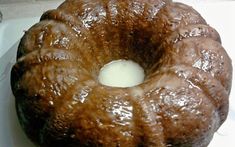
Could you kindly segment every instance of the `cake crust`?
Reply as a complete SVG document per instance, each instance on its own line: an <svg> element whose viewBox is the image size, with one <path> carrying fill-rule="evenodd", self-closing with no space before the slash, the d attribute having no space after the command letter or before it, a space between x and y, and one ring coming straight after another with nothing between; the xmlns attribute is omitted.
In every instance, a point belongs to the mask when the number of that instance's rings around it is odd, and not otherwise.
<svg viewBox="0 0 235 147"><path fill-rule="evenodd" d="M56 9L45 12L38 23L31 27L22 38L17 53L17 61L11 72L11 87L15 97L17 114L21 125L27 135L37 146L46 147L73 147L77 146L132 147L136 146L159 147L206 147L212 139L213 135L226 119L228 112L228 99L231 87L232 73L232 67L231 60L221 44L221 40L217 31L208 25L201 15L191 7L184 4L165 0L67 0ZM128 88L117 88L101 85L98 81L98 73L103 65L117 59L129 59L138 63L145 69L146 79L142 84Z"/></svg>

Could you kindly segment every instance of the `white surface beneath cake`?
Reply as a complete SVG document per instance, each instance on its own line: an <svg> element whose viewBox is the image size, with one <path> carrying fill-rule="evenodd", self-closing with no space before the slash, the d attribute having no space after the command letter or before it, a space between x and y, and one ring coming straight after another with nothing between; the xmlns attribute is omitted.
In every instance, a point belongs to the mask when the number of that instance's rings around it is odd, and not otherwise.
<svg viewBox="0 0 235 147"><path fill-rule="evenodd" d="M99 82L104 85L114 87L130 87L135 86L141 84L144 80L145 76L144 69L137 63L131 60L118 59L120 60L115 60L108 63L101 68L98 78Z"/></svg>
<svg viewBox="0 0 235 147"><path fill-rule="evenodd" d="M17 118L15 110L14 100L14 96L12 94L10 86L10 70L15 61L16 52L19 40L23 36L23 31L33 24L38 21L38 18L24 18L20 19L10 20L4 22L0 24L0 95L0 147L35 147L27 138L20 127ZM235 60L235 47L234 43L235 25L235 19L231 18L235 13L235 2L223 2L200 4L193 3L194 8L199 11L211 26L217 29L221 36L224 47L232 59ZM232 98L235 96L235 89L233 88L231 92L230 98L230 102L229 115L226 121L222 126L215 134L213 139L209 147L219 147L223 146L230 147L234 147L235 125L235 99ZM235 67L234 62L232 67ZM235 83L233 80L233 86Z"/></svg>

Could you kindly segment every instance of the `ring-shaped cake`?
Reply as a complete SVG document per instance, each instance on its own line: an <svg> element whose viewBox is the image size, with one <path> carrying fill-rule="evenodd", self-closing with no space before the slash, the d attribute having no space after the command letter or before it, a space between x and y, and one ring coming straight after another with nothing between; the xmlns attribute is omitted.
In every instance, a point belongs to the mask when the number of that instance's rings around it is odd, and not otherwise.
<svg viewBox="0 0 235 147"><path fill-rule="evenodd" d="M12 67L11 78L11 86L16 99L16 108L20 123L29 138L36 144L43 147L67 147L88 146L127 147L142 146L165 147L206 147L217 130L226 119L228 111L228 98L231 86L232 72L231 60L221 45L220 37L216 30L209 26L199 13L189 6L168 0L67 0L56 9L45 12L38 23L27 31L21 40L18 50L16 64ZM142 84L132 87L122 88L105 86L99 83L98 76L100 69L108 62L120 59L132 60L140 64L144 69L146 76Z"/></svg>

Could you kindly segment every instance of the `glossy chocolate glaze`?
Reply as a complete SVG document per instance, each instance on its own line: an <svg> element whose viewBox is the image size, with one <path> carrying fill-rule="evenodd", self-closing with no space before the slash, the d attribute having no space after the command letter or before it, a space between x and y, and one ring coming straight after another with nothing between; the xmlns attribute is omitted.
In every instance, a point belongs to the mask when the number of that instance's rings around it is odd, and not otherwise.
<svg viewBox="0 0 235 147"><path fill-rule="evenodd" d="M198 12L191 7L181 3L177 3L165 0L67 0L56 9L45 12L42 16L40 21L28 30L22 38L17 52L17 62L12 69L11 78L11 86L16 99L16 108L20 123L27 135L36 145L44 147L59 147L92 146L123 147L142 146L165 147L206 147L217 130L226 119L228 111L228 98L231 86L232 72L231 60L221 45L220 37L216 30L210 27ZM98 74L101 67L110 61L118 59L129 59L138 63L145 69L146 77L145 81L138 86L127 88L114 88L101 85L98 81Z"/></svg>

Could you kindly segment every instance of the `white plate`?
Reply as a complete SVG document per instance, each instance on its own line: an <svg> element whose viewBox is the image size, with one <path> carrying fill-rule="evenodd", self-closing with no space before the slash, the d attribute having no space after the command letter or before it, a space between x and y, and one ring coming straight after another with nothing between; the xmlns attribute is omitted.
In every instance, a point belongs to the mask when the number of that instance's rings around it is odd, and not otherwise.
<svg viewBox="0 0 235 147"><path fill-rule="evenodd" d="M31 25L38 21L38 18L26 18L20 19L6 21L0 24L0 147L34 147L30 141L26 137L19 125L16 115L14 103L14 97L12 94L10 86L10 70L15 61L16 52L19 40L23 34L23 31L28 29ZM235 2L219 2L217 3L191 3L194 7L196 9L200 12L210 25L217 29L220 34L222 39L223 45L230 56L235 61L235 47L234 43L235 25L235 20L233 15L235 14ZM235 136L235 99L231 99L235 96L235 90L232 89L230 97L230 106L229 115L227 120L214 136L214 138L209 146L210 147L219 147L223 146L230 147L234 147L233 139ZM235 67L234 62L232 67ZM235 84L233 81L233 85Z"/></svg>

